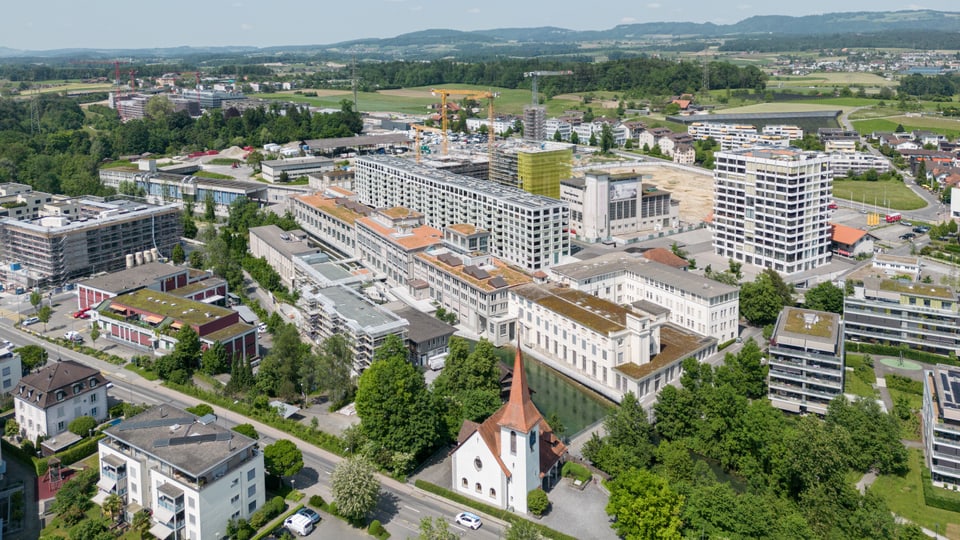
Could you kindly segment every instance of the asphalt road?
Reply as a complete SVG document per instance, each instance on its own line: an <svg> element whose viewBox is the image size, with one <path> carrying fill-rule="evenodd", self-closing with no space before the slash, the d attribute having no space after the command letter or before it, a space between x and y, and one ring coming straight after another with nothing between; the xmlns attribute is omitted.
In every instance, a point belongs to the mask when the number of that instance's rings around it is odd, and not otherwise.
<svg viewBox="0 0 960 540"><path fill-rule="evenodd" d="M453 523L454 516L460 511L472 511L416 489L411 485L380 476L382 493L373 518L379 520L392 535L403 538L417 534L420 520L425 517L445 519L456 534L483 539L501 538L505 533L503 524L485 516L483 527L472 532ZM269 444L279 438L293 439L303 451L304 468L294 479L296 488L309 494L318 493L331 501L329 478L335 466L342 458L301 441L278 430L219 407L213 406L221 424L228 427L241 423L251 423L260 434L264 445ZM114 365L70 350L63 350L59 352L63 359L70 359L101 370L114 385L109 394L116 399L153 405L170 404L181 408L195 405L197 400L189 396L185 396L141 377L137 374ZM33 344L48 346L46 342L14 328L10 319L4 317L0 322L0 338L8 339L18 345Z"/></svg>

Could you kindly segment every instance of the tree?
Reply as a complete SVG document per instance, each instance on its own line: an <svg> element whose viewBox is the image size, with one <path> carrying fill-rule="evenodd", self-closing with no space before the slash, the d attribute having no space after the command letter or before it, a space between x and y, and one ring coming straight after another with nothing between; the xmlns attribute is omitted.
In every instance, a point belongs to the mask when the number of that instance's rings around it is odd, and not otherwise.
<svg viewBox="0 0 960 540"><path fill-rule="evenodd" d="M204 200L205 207L204 216L204 220L211 223L216 220L216 212L215 214L216 207L214 199L212 194L208 192Z"/></svg>
<svg viewBox="0 0 960 540"><path fill-rule="evenodd" d="M42 293L37 289L35 289L30 293L29 300L36 313L42 301Z"/></svg>
<svg viewBox="0 0 960 540"><path fill-rule="evenodd" d="M37 314L38 319L43 323L44 327L44 333L47 329L47 324L50 320L53 312L52 308L48 305L43 305L39 310Z"/></svg>
<svg viewBox="0 0 960 540"><path fill-rule="evenodd" d="M98 340L101 335L99 323L95 320L91 326L90 338L92 343L94 343Z"/></svg>
<svg viewBox="0 0 960 540"><path fill-rule="evenodd" d="M174 112L174 106L167 96L163 95L153 95L147 102L144 111L147 117L152 120L159 120L164 118Z"/></svg>
<svg viewBox="0 0 960 540"><path fill-rule="evenodd" d="M131 526L133 530L137 532L141 540L144 539L152 525L152 519L147 510L139 510L133 517Z"/></svg>
<svg viewBox="0 0 960 540"><path fill-rule="evenodd" d="M597 145L597 140L595 132L591 132L588 142L588 145L592 147Z"/></svg>
<svg viewBox="0 0 960 540"><path fill-rule="evenodd" d="M72 433L81 437L85 437L89 435L92 430L97 426L97 421L92 416L84 415L76 418L68 424L68 430Z"/></svg>
<svg viewBox="0 0 960 540"><path fill-rule="evenodd" d="M740 312L750 323L758 326L762 326L775 322L784 305L773 284L768 280L762 279L758 275L758 279L753 282L745 283L741 286L740 297Z"/></svg>
<svg viewBox="0 0 960 540"><path fill-rule="evenodd" d="M439 435L439 423L422 375L407 359L407 353L402 341L397 335L391 335L375 353L373 363L360 377L355 401L357 413L361 420L362 429L370 438L392 452L410 452L417 456L421 456L436 443Z"/></svg>
<svg viewBox="0 0 960 540"><path fill-rule="evenodd" d="M214 414L214 409L209 404L205 403L200 403L194 406L185 408L184 410L189 413L193 415L198 417L202 417L210 414Z"/></svg>
<svg viewBox="0 0 960 540"><path fill-rule="evenodd" d="M183 263L185 261L186 257L183 246L179 242L173 246L171 255L171 259L173 263L178 265Z"/></svg>
<svg viewBox="0 0 960 540"><path fill-rule="evenodd" d="M505 540L541 540L544 538L535 525L526 520L516 520L510 524L505 534Z"/></svg>
<svg viewBox="0 0 960 540"><path fill-rule="evenodd" d="M295 326L291 324L282 324L274 334L274 345L270 352L262 361L257 376L256 387L266 395L280 397L286 400L294 400L302 396L300 373L304 359L309 353L310 348L308 344L303 343Z"/></svg>
<svg viewBox="0 0 960 540"><path fill-rule="evenodd" d="M742 271L742 263L734 260L732 258L728 260L728 266L729 272L735 276L738 281L743 278Z"/></svg>
<svg viewBox="0 0 960 540"><path fill-rule="evenodd" d="M6 437L11 438L16 437L20 432L20 427L16 420L11 418L6 421L4 428L4 433Z"/></svg>
<svg viewBox="0 0 960 540"><path fill-rule="evenodd" d="M214 375L228 372L230 368L230 363L226 349L222 342L217 341L203 352L201 359L201 367L203 372L210 375Z"/></svg>
<svg viewBox="0 0 960 540"><path fill-rule="evenodd" d="M641 469L632 469L610 483L610 497L606 509L607 513L615 518L612 528L623 538L677 540L681 538L682 521L680 517L685 498L672 490L665 480L649 471Z"/></svg>
<svg viewBox="0 0 960 540"><path fill-rule="evenodd" d="M340 404L355 392L355 387L351 372L353 367L353 359L349 344L343 334L336 334L324 340L321 345L318 359L320 375L319 385L326 393L332 404Z"/></svg>
<svg viewBox="0 0 960 540"><path fill-rule="evenodd" d="M537 488L527 493L527 508L534 516L541 516L546 512L550 505L548 497L545 491L541 488Z"/></svg>
<svg viewBox="0 0 960 540"><path fill-rule="evenodd" d="M570 139L570 143L577 145L580 143L580 139L578 134L576 131L572 131L571 134Z"/></svg>
<svg viewBox="0 0 960 540"><path fill-rule="evenodd" d="M259 440L259 435L253 425L248 423L238 424L231 429L236 432L251 438L255 440Z"/></svg>
<svg viewBox="0 0 960 540"><path fill-rule="evenodd" d="M22 367L24 373L28 373L40 368L47 362L48 356L48 352L42 347L38 345L26 345L13 350L20 354Z"/></svg>
<svg viewBox="0 0 960 540"><path fill-rule="evenodd" d="M809 309L825 311L835 313L842 314L843 310L844 296L844 290L830 282L826 281L821 283L807 291L804 296L804 305Z"/></svg>
<svg viewBox="0 0 960 540"><path fill-rule="evenodd" d="M203 252L198 250L190 252L189 260L189 264L191 268L198 269L202 269L205 265L205 260Z"/></svg>
<svg viewBox="0 0 960 540"><path fill-rule="evenodd" d="M562 136L559 130L559 129L554 132L553 136L553 140L556 142L561 142L562 140Z"/></svg>
<svg viewBox="0 0 960 540"><path fill-rule="evenodd" d="M363 520L376 505L380 492L380 485L375 475L373 465L362 456L353 456L339 463L333 471L331 485L334 498L338 512L349 520L356 521Z"/></svg>
<svg viewBox="0 0 960 540"><path fill-rule="evenodd" d="M608 153L615 143L613 134L612 129L608 123L604 123L601 130L600 145L600 149L602 153Z"/></svg>
<svg viewBox="0 0 960 540"><path fill-rule="evenodd" d="M421 519L419 526L419 531L418 540L454 540L458 537L454 532L450 531L448 523L444 518L435 518L426 517Z"/></svg>
<svg viewBox="0 0 960 540"><path fill-rule="evenodd" d="M69 526L75 525L84 519L86 510L92 506L91 492L99 474L97 469L89 469L75 474L58 491L51 509L55 513Z"/></svg>
<svg viewBox="0 0 960 540"><path fill-rule="evenodd" d="M122 516L122 512L124 505L123 499L116 493L110 493L104 501L102 505L103 511L114 520L119 520Z"/></svg>
<svg viewBox="0 0 960 540"><path fill-rule="evenodd" d="M285 439L280 439L274 443L266 446L264 449L264 466L269 475L279 478L293 476L303 468L303 458L302 451L292 441Z"/></svg>

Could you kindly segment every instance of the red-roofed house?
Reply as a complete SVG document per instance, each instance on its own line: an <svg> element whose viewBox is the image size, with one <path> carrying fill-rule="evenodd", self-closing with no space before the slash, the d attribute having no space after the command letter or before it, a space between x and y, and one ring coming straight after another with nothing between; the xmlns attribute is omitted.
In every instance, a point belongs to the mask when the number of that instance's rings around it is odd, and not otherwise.
<svg viewBox="0 0 960 540"><path fill-rule="evenodd" d="M452 461L453 490L499 508L511 508L520 513L527 513L527 494L538 488L550 489L559 477L559 470L567 451L566 445L559 440L531 400L519 345L515 357L512 383L508 402L481 424L465 420L461 428Z"/></svg>
<svg viewBox="0 0 960 540"><path fill-rule="evenodd" d="M832 231L832 250L839 255L850 257L855 257L861 254L873 254L875 237L866 231L860 229L838 224L831 223Z"/></svg>
<svg viewBox="0 0 960 540"><path fill-rule="evenodd" d="M689 265L688 261L678 256L668 249L662 248L653 248L643 252L642 254L646 259L676 268L686 271Z"/></svg>

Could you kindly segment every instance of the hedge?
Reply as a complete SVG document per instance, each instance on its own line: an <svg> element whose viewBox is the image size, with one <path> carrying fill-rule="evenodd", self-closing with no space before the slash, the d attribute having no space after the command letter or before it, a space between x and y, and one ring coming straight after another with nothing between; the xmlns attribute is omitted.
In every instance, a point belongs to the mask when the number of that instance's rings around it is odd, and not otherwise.
<svg viewBox="0 0 960 540"><path fill-rule="evenodd" d="M342 439L334 435L313 429L296 421L279 417L274 409L254 409L249 405L243 402L236 402L232 399L199 388L191 385L181 385L169 381L162 383L167 387L251 418L297 437L307 442L340 456L345 456L344 444Z"/></svg>
<svg viewBox="0 0 960 540"><path fill-rule="evenodd" d="M278 518L272 522L267 524L266 529L261 531L254 536L251 540L261 540L269 535L277 528L283 525L284 521L289 517L305 506L301 504L294 507L290 510L284 513Z"/></svg>
<svg viewBox="0 0 960 540"><path fill-rule="evenodd" d="M960 364L955 358L912 349L902 349L898 346L886 345L876 343L856 342L846 341L845 348L848 353L866 353L887 356L899 357L901 353L904 358L932 364L942 363L956 366Z"/></svg>
<svg viewBox="0 0 960 540"><path fill-rule="evenodd" d="M60 460L63 466L71 465L92 455L98 451L99 441L106 435L98 433L94 436L53 455ZM43 476L48 470L48 461L50 456L41 458L27 454L19 447L2 438L3 454L13 457L25 465L33 468L37 477Z"/></svg>
<svg viewBox="0 0 960 540"><path fill-rule="evenodd" d="M478 502L470 498L441 487L426 481L418 479L414 482L416 487L472 508L498 518L512 524L520 522L526 522L536 528L544 537L556 540L576 540L575 537L554 530L542 525L530 521L511 512Z"/></svg>
<svg viewBox="0 0 960 540"><path fill-rule="evenodd" d="M921 473L922 477L923 491L925 505L953 512L960 512L960 495L943 489L934 487L932 483L932 479L930 471L924 466ZM944 493L937 492L942 490Z"/></svg>
<svg viewBox="0 0 960 540"><path fill-rule="evenodd" d="M385 530L380 521L378 520L373 520L370 524L368 528L368 533L373 536L379 540L387 540L391 536L389 532Z"/></svg>

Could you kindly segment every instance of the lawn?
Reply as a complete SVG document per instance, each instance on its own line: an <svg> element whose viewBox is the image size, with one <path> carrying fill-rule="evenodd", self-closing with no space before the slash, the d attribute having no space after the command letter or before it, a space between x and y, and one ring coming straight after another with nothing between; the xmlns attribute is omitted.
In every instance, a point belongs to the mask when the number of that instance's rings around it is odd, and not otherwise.
<svg viewBox="0 0 960 540"><path fill-rule="evenodd" d="M891 511L920 525L932 530L937 529L942 532L946 530L947 524L960 524L960 514L927 506L924 500L921 475L922 455L920 449L909 449L909 472L903 477L892 475L883 475L878 478L871 488L872 492L884 499Z"/></svg>
<svg viewBox="0 0 960 540"><path fill-rule="evenodd" d="M880 208L904 211L920 209L926 207L926 202L914 193L900 181L894 180L872 182L863 180L842 179L833 179L833 197L862 203L869 205L875 204Z"/></svg>
<svg viewBox="0 0 960 540"><path fill-rule="evenodd" d="M842 109L844 107L833 104L825 104L802 101L795 102L782 102L762 103L727 109L716 110L717 114L759 113L783 112L785 113L796 112L819 111L826 111Z"/></svg>
<svg viewBox="0 0 960 540"><path fill-rule="evenodd" d="M844 72L832 72L828 73L816 73L798 77L783 76L771 77L767 87L774 87L781 83L785 86L814 87L859 85L866 86L896 86L898 82L888 80L880 76L870 73Z"/></svg>
<svg viewBox="0 0 960 540"><path fill-rule="evenodd" d="M874 398L878 395L872 385L876 382L873 368L865 364L863 360L864 356L859 354L847 353L845 361L846 367L853 368L853 371L846 371L845 378L844 393L852 394L870 398Z"/></svg>
<svg viewBox="0 0 960 540"><path fill-rule="evenodd" d="M854 128L862 134L869 134L873 132L894 132L900 124L905 131L926 130L942 134L952 139L960 137L960 119L937 117L919 117L899 115L880 118L852 121Z"/></svg>
<svg viewBox="0 0 960 540"><path fill-rule="evenodd" d="M214 179L231 180L235 180L235 178L231 176L213 172L209 171L202 170L194 173L193 172L193 176Z"/></svg>

